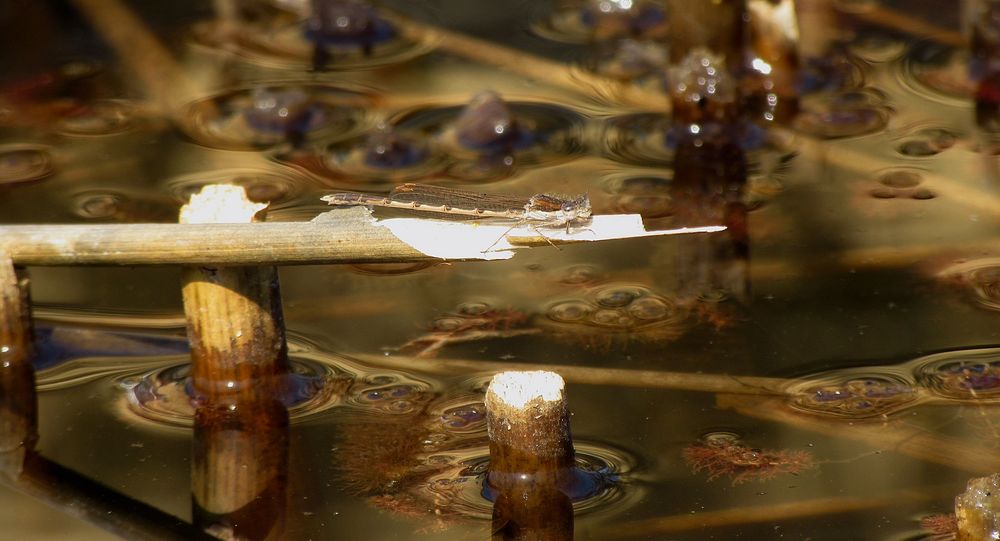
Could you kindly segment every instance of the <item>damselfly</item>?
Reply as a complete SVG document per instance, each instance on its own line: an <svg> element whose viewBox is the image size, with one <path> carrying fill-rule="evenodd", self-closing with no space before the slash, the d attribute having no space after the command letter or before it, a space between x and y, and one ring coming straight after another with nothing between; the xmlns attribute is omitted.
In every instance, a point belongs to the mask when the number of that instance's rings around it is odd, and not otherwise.
<svg viewBox="0 0 1000 541"><path fill-rule="evenodd" d="M531 226L560 227L565 225L568 233L573 222L585 222L591 217L591 203L586 193L571 197L552 194L536 194L527 198L509 195L472 192L437 186L408 183L396 187L386 196L354 192L340 192L321 197L331 205L346 206L366 205L404 209L449 215L513 220Z"/></svg>

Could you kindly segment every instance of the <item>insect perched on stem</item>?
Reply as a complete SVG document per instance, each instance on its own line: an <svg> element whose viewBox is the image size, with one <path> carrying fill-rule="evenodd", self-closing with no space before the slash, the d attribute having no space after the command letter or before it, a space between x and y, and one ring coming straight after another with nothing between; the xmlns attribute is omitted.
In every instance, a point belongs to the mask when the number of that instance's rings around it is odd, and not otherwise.
<svg viewBox="0 0 1000 541"><path fill-rule="evenodd" d="M383 196L354 192L334 193L321 198L331 205L346 206L367 205L403 209L454 216L468 216L492 219L512 220L533 227L565 227L568 234L573 223L589 221L591 214L591 203L586 193L571 197L552 194L537 194L526 198L517 196L471 192L436 186L408 183L396 187L388 195Z"/></svg>

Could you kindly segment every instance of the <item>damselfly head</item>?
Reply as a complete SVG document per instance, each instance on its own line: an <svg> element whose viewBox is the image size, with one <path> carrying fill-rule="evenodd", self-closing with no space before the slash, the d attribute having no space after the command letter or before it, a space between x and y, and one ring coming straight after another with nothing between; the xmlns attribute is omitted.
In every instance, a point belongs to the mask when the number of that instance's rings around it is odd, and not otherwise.
<svg viewBox="0 0 1000 541"><path fill-rule="evenodd" d="M591 207L588 195L584 193L570 199L564 196L551 194L538 194L531 197L525 207L525 218L532 220L545 221L550 223L567 224L572 221L589 218L591 214Z"/></svg>
<svg viewBox="0 0 1000 541"><path fill-rule="evenodd" d="M574 212L577 218L587 218L591 216L592 209L588 194L584 193L564 203L563 208L564 212Z"/></svg>

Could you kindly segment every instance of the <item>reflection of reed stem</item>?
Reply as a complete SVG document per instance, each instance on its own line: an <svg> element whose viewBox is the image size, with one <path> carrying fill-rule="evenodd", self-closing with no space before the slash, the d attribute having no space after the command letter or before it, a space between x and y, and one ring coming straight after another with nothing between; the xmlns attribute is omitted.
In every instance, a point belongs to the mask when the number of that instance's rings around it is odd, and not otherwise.
<svg viewBox="0 0 1000 541"><path fill-rule="evenodd" d="M74 0L72 2L99 32L130 70L135 73L154 102L164 111L171 111L192 98L194 94L191 82L183 73L171 54L140 19L120 0Z"/></svg>
<svg viewBox="0 0 1000 541"><path fill-rule="evenodd" d="M884 496L864 498L836 497L765 505L738 507L715 511L703 511L615 524L601 528L593 533L595 539L641 539L660 538L666 534L696 530L711 531L716 528L786 521L865 511L880 508L895 506L910 502L919 503L937 498L941 494L950 494L943 489L937 490L916 491L912 490L894 492Z"/></svg>
<svg viewBox="0 0 1000 541"><path fill-rule="evenodd" d="M628 105L657 110L668 111L669 105L664 94L643 89L634 85L599 76L582 70L574 70L562 63L545 59L529 53L418 21L396 14L384 14L408 39L440 48L458 56L500 68L563 89L590 96L597 95Z"/></svg>
<svg viewBox="0 0 1000 541"><path fill-rule="evenodd" d="M501 372L507 370L536 370L556 372L569 382L583 384L680 390L751 395L785 395L784 389L791 381L779 378L734 376L722 374L703 374L642 370L618 369L574 366L568 365L547 365L521 362L507 363L452 359L431 359L395 356L383 356L360 354L354 356L373 366L451 375L465 373Z"/></svg>
<svg viewBox="0 0 1000 541"><path fill-rule="evenodd" d="M874 172L891 167L898 166L898 161L890 156L886 157L855 150L840 144L835 150L829 151L830 147L817 140L809 141L806 136L799 136L807 140L799 149L803 159L811 160L819 166L826 165L852 172L860 178L870 178L874 180ZM987 190L988 186L984 183L981 190L970 184L961 182L953 176L937 173L929 169L921 171L922 181L933 187L935 192L951 200L995 216L1000 214L1000 199L991 191Z"/></svg>
<svg viewBox="0 0 1000 541"><path fill-rule="evenodd" d="M31 364L34 348L27 279L18 274L10 258L0 250L0 473L17 473L25 454L31 451L37 438L37 405L34 374Z"/></svg>
<svg viewBox="0 0 1000 541"><path fill-rule="evenodd" d="M717 0L710 2L702 0L667 0L670 11L670 55L673 65L683 61L694 49L705 48L716 54L723 55L730 69L735 69L738 65L745 47L746 6L743 0Z"/></svg>
<svg viewBox="0 0 1000 541"><path fill-rule="evenodd" d="M857 18L870 23L901 31L912 36L922 37L942 44L957 47L964 47L968 45L968 39L959 32L940 27L916 17L888 8L873 3L872 7L851 14Z"/></svg>
<svg viewBox="0 0 1000 541"><path fill-rule="evenodd" d="M288 445L289 427L287 409L275 399L263 398L257 402L242 401L233 410L227 405L201 406L195 411L192 467L193 522L201 528L225 538L236 538L256 541L284 539L287 513Z"/></svg>
<svg viewBox="0 0 1000 541"><path fill-rule="evenodd" d="M899 423L867 423L861 422L849 423L796 413L786 407L782 401L771 398L728 395L720 395L717 402L720 408L733 410L742 415L784 424L797 429L806 430L841 439L849 439L861 442L874 448L890 450L922 460L969 472L984 474L1000 471L1000 458L994 449L970 444L961 439L938 435L918 428L904 426Z"/></svg>
<svg viewBox="0 0 1000 541"><path fill-rule="evenodd" d="M34 453L29 453L22 465L22 471L14 478L0 476L0 482L21 493L43 502L69 515L83 520L124 539L143 541L186 541L217 540L217 538L205 534L178 518L124 495Z"/></svg>

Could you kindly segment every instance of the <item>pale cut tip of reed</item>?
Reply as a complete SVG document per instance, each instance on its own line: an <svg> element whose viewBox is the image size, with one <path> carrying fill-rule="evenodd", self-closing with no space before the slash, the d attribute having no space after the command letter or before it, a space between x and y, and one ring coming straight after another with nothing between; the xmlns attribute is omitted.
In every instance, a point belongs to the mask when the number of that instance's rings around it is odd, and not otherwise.
<svg viewBox="0 0 1000 541"><path fill-rule="evenodd" d="M544 371L510 371L500 373L494 376L488 388L488 393L492 394L501 402L514 408L521 409L534 400L538 399L544 402L558 402L563 400L565 384L563 378L554 372Z"/></svg>
<svg viewBox="0 0 1000 541"><path fill-rule="evenodd" d="M226 184L205 185L198 193L192 194L188 203L180 208L179 222L188 224L227 223L252 223L256 214L267 207L268 203L259 203L251 201L247 198L246 191L242 186Z"/></svg>

